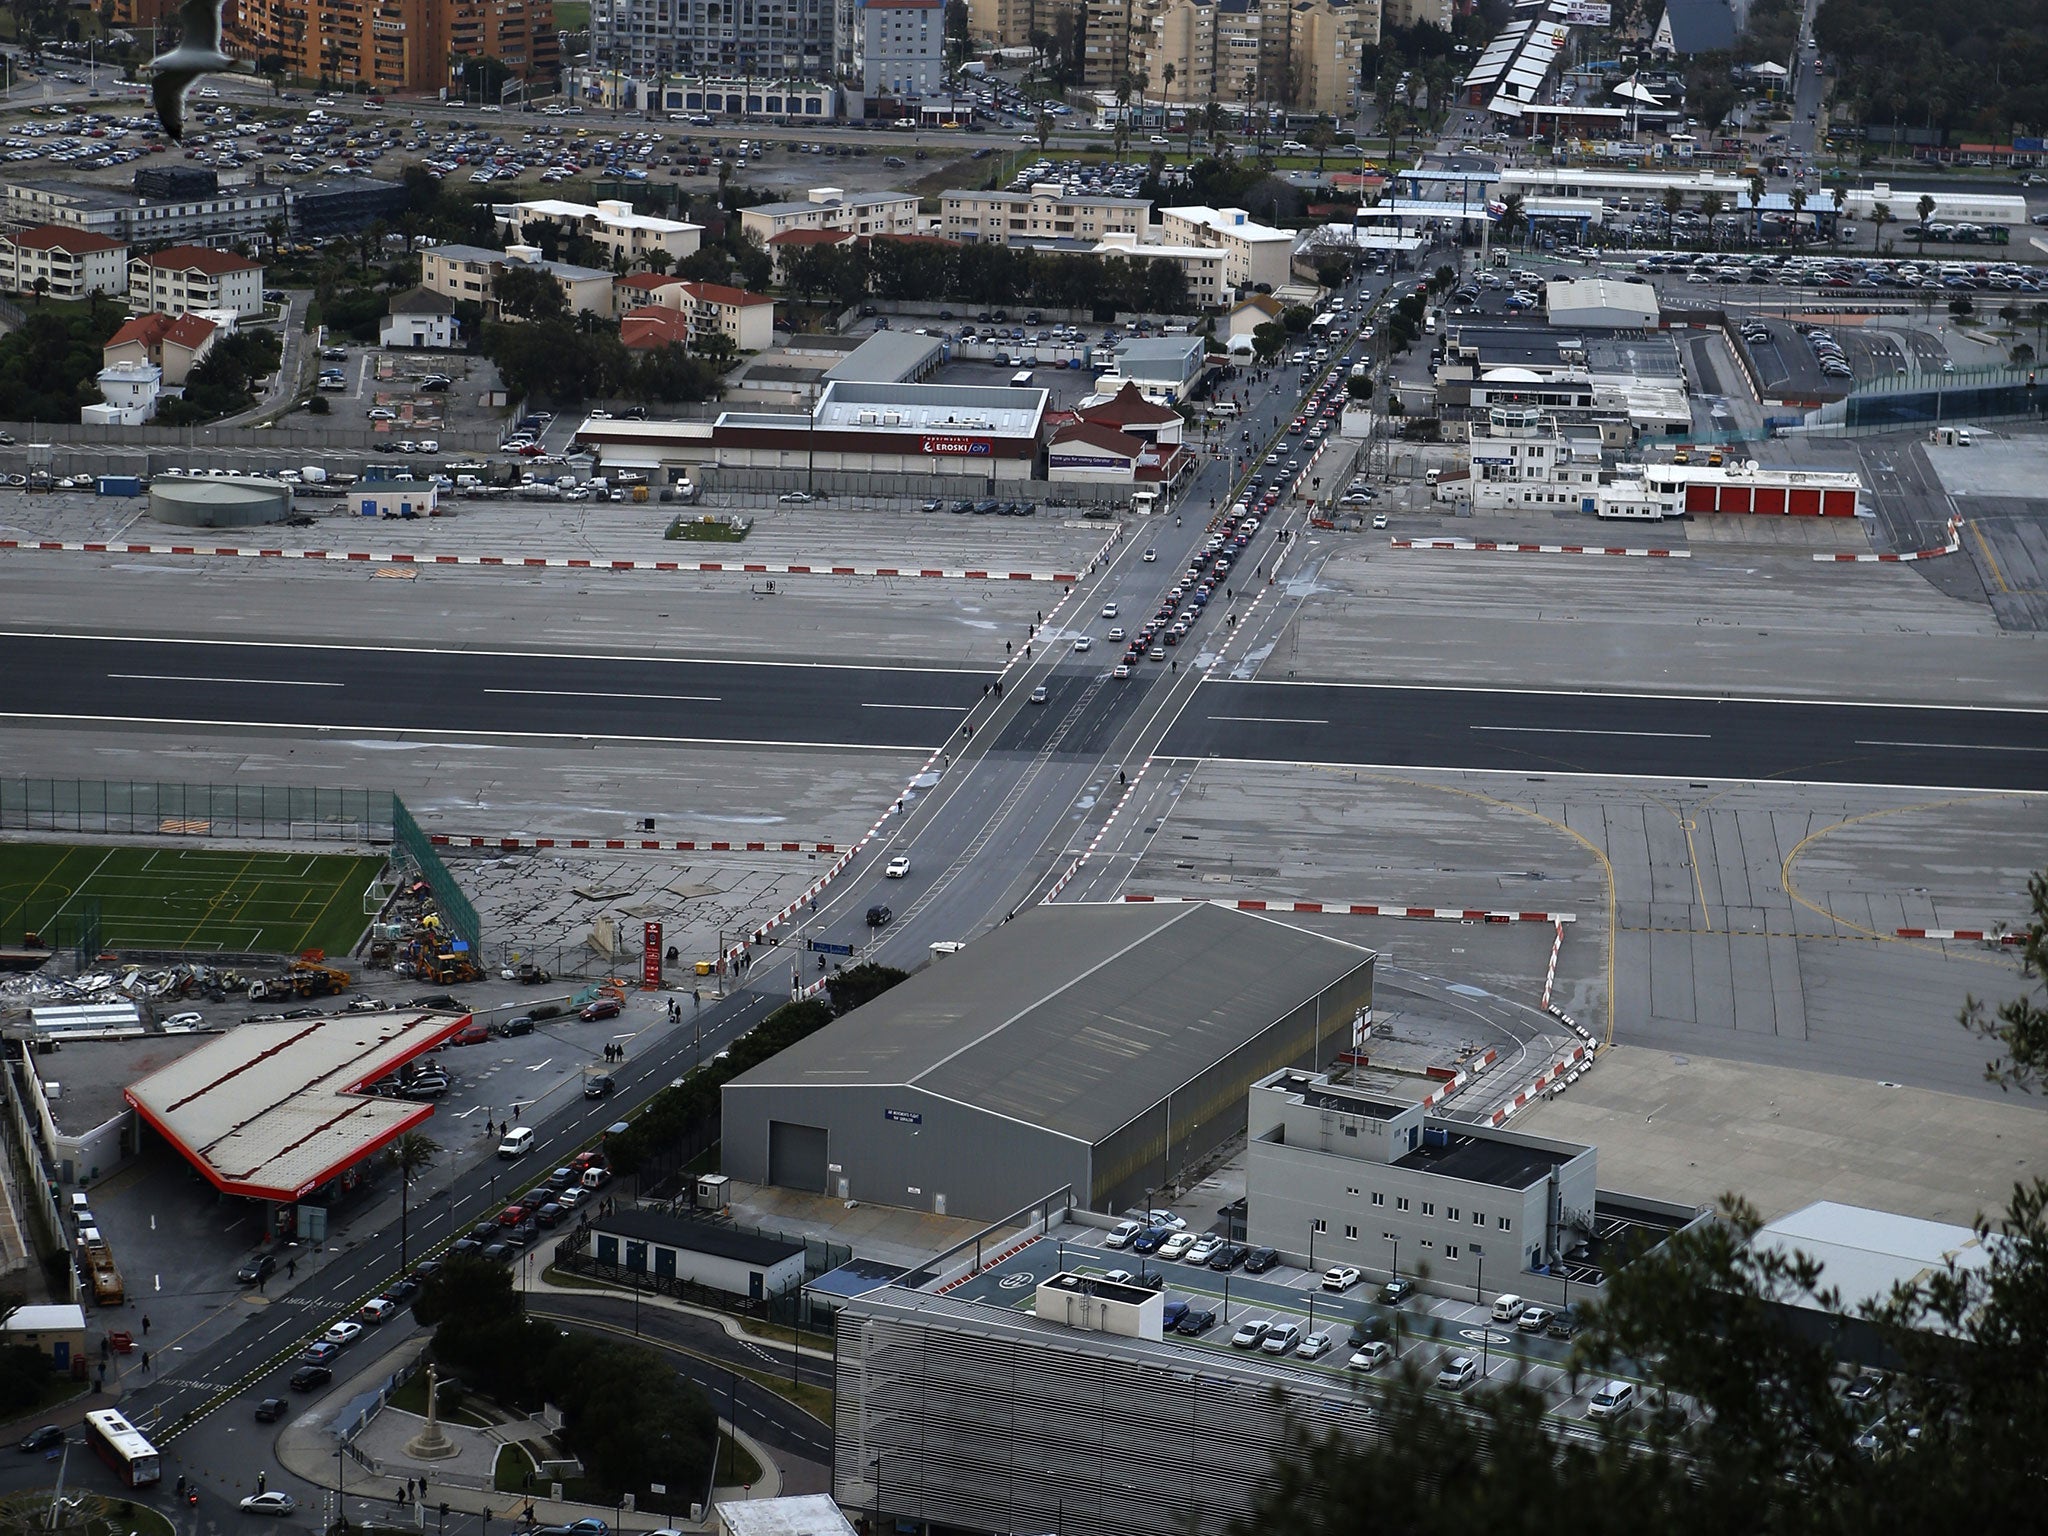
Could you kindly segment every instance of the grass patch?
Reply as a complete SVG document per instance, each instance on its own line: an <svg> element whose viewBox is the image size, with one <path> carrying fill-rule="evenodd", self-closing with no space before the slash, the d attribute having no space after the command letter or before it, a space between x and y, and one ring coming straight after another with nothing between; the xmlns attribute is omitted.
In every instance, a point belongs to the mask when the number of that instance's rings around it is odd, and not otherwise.
<svg viewBox="0 0 2048 1536"><path fill-rule="evenodd" d="M741 543L751 530L751 519L718 514L703 514L689 518L679 516L671 522L663 537L669 540L724 543Z"/></svg>
<svg viewBox="0 0 2048 1536"><path fill-rule="evenodd" d="M555 25L558 30L571 32L584 31L589 28L591 7L588 0L557 0L553 12Z"/></svg>
<svg viewBox="0 0 2048 1536"><path fill-rule="evenodd" d="M62 919L77 920L85 897L100 901L103 948L297 953L312 948L345 956L365 929L360 894L385 862L378 856L252 852L198 847L149 848L0 843L0 933L37 932L56 943Z"/></svg>
<svg viewBox="0 0 2048 1536"><path fill-rule="evenodd" d="M804 1411L828 1424L832 1422L834 1395L830 1390L803 1382L792 1383L787 1377L746 1367L727 1366L737 1374L763 1388L777 1393Z"/></svg>
<svg viewBox="0 0 2048 1536"><path fill-rule="evenodd" d="M146 1505L117 1497L89 1494L80 1499L76 1508L67 1511L55 1529L55 1536L176 1536L176 1527L168 1517ZM52 1494L50 1489L17 1492L0 1501L0 1532L46 1532ZM76 1496L67 1490L67 1497Z"/></svg>
<svg viewBox="0 0 2048 1536"><path fill-rule="evenodd" d="M749 1487L761 1480L762 1467L747 1449L730 1436L722 1435L717 1474L714 1479L715 1485L728 1486L739 1485Z"/></svg>
<svg viewBox="0 0 2048 1536"><path fill-rule="evenodd" d="M485 1409L469 1400L464 1394L447 1391L445 1384L440 1392L441 1416L445 1421L483 1428L488 1428L502 1421ZM426 1412L426 1373L422 1369L388 1397L389 1406L424 1418Z"/></svg>

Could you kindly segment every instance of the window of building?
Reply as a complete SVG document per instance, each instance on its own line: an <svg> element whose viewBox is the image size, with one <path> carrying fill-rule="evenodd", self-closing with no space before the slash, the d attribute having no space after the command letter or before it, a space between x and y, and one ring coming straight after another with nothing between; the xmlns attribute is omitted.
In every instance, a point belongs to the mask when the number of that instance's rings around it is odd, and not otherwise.
<svg viewBox="0 0 2048 1536"><path fill-rule="evenodd" d="M1410 1210L1410 1202L1409 1197L1396 1197L1396 1210L1404 1212Z"/></svg>
<svg viewBox="0 0 2048 1536"><path fill-rule="evenodd" d="M1433 1216L1435 1212L1434 1203L1426 1201L1421 1204L1421 1214L1425 1216Z"/></svg>
<svg viewBox="0 0 2048 1536"><path fill-rule="evenodd" d="M1422 1239L1420 1245L1425 1249L1433 1249L1435 1246L1433 1240L1426 1239Z"/></svg>
<svg viewBox="0 0 2048 1536"><path fill-rule="evenodd" d="M1511 1223L1510 1218L1503 1216L1498 1219L1498 1229L1505 1232L1511 1230Z"/></svg>
<svg viewBox="0 0 2048 1536"><path fill-rule="evenodd" d="M1445 1248L1445 1257L1447 1261L1453 1261L1459 1258L1459 1250L1457 1245L1447 1244Z"/></svg>
<svg viewBox="0 0 2048 1536"><path fill-rule="evenodd" d="M1315 1218L1313 1225L1313 1230L1318 1234L1327 1232L1327 1223L1325 1218Z"/></svg>
<svg viewBox="0 0 2048 1536"><path fill-rule="evenodd" d="M1356 1225L1346 1225L1344 1232L1346 1239L1354 1241L1358 1240L1358 1229Z"/></svg>
<svg viewBox="0 0 2048 1536"><path fill-rule="evenodd" d="M1384 1193L1376 1191L1371 1193L1371 1204L1376 1207L1384 1206Z"/></svg>
<svg viewBox="0 0 2048 1536"><path fill-rule="evenodd" d="M1452 1206L1446 1206L1446 1219L1454 1223L1460 1219L1460 1211L1458 1207Z"/></svg>

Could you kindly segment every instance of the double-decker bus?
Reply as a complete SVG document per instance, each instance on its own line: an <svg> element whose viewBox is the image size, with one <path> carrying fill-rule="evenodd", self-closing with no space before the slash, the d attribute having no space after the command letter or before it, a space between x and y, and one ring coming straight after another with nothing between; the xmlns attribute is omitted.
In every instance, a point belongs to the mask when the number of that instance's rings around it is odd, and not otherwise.
<svg viewBox="0 0 2048 1536"><path fill-rule="evenodd" d="M88 1441L100 1457L131 1487L142 1487L160 1481L160 1459L158 1451L148 1439L118 1412L113 1410L97 1410L86 1414L85 1425Z"/></svg>

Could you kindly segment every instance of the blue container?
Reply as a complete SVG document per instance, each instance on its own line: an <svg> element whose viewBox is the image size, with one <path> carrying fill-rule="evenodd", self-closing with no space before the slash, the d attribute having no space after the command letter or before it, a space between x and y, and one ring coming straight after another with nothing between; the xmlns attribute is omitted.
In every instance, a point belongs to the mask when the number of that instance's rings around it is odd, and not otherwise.
<svg viewBox="0 0 2048 1536"><path fill-rule="evenodd" d="M96 478L96 494L103 496L136 497L142 494L143 487L139 477L122 475L103 475Z"/></svg>

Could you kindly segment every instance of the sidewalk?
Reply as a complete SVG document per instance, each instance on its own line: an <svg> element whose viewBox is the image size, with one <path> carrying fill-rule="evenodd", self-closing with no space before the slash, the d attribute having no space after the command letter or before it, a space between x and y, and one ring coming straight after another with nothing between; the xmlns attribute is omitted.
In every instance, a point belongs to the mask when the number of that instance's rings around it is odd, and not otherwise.
<svg viewBox="0 0 2048 1536"><path fill-rule="evenodd" d="M643 1291L638 1301L642 1310L663 1310L713 1321L734 1341L757 1348L769 1347L787 1356L791 1345L781 1340L749 1333L732 1314ZM548 1294L582 1298L607 1295L628 1302L633 1294L630 1290L593 1281L574 1285L551 1282L544 1271L526 1285L526 1295ZM804 1357L829 1362L835 1358L833 1351L802 1343L798 1348Z"/></svg>
<svg viewBox="0 0 2048 1536"><path fill-rule="evenodd" d="M365 1502L353 1513L394 1524L418 1506L432 1509L445 1502L451 1512L481 1514L513 1524L558 1525L589 1517L603 1519L618 1531L711 1530L715 1520L709 1508L698 1521L650 1512L620 1512L619 1507L496 1492L487 1474L468 1469L494 1465L497 1446L518 1440L536 1426L523 1419L489 1429L443 1422L450 1439L476 1441L451 1463L414 1461L404 1455L403 1446L424 1424L420 1417L385 1406L355 1438L349 1455L337 1455L336 1421L358 1409L357 1399L370 1393L419 1351L419 1339L394 1347L336 1386L318 1406L291 1419L276 1441L277 1463L315 1487L333 1490L339 1476L344 1497ZM712 1504L778 1495L782 1480L779 1468L766 1448L721 1418L720 1433L730 1434L762 1468L761 1481L749 1489L736 1486L715 1488ZM425 1491L407 1505L399 1502L400 1487L411 1478L423 1481Z"/></svg>

